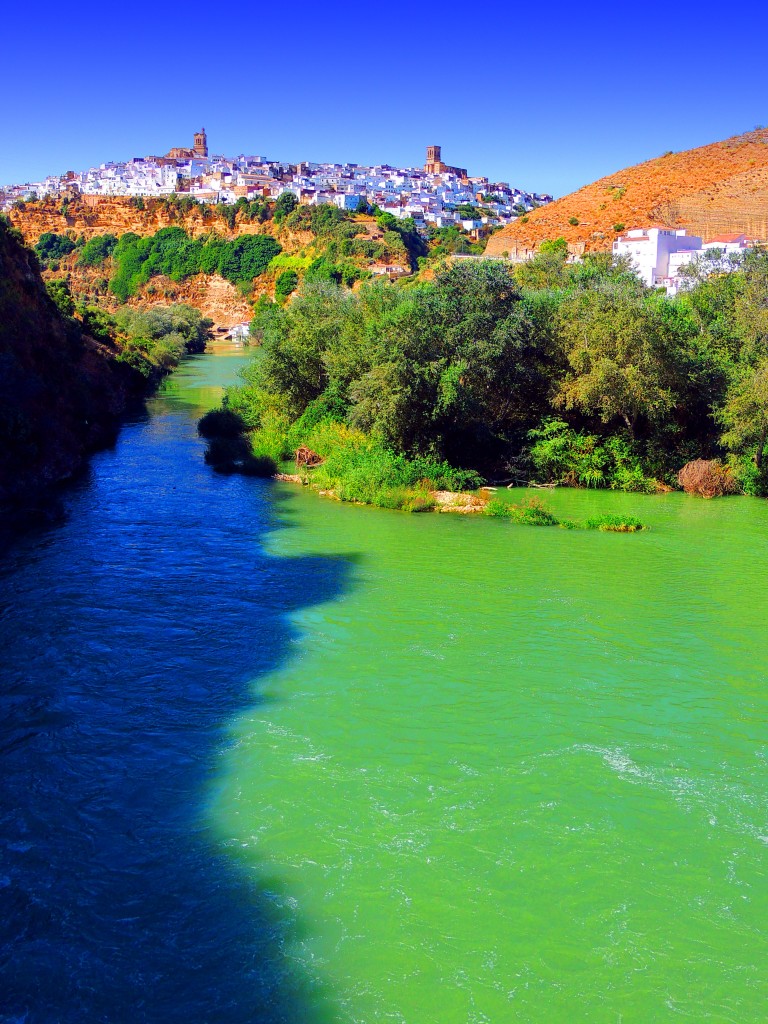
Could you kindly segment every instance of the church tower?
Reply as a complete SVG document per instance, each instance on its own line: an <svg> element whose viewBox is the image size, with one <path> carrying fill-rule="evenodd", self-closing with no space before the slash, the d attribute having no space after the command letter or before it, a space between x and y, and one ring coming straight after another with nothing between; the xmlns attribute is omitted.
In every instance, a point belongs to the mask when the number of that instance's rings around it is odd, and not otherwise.
<svg viewBox="0 0 768 1024"><path fill-rule="evenodd" d="M204 127L202 130L194 134L194 154L198 157L208 157L207 137Z"/></svg>
<svg viewBox="0 0 768 1024"><path fill-rule="evenodd" d="M425 173L440 173L441 159L441 147L433 145L427 147L427 152L425 168Z"/></svg>

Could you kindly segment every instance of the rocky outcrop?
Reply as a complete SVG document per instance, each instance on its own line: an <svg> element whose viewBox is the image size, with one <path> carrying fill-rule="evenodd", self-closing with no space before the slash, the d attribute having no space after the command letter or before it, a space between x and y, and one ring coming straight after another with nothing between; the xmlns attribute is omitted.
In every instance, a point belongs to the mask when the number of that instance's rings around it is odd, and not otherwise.
<svg viewBox="0 0 768 1024"><path fill-rule="evenodd" d="M295 252L313 242L314 236L310 231L292 231L271 221L250 220L240 211L228 211L234 218L232 226L217 207L194 204L186 205L145 198L139 206L129 197L82 196L66 201L52 198L24 204L11 210L9 216L12 225L20 231L28 245L33 246L45 232L85 239L107 234L121 235L130 232L143 236L152 235L162 228L180 227L192 237L214 233L228 239L254 234L267 234L276 237L286 253ZM227 328L252 318L252 307L233 284L217 276L197 275L181 282L174 282L164 277L156 277L135 297L128 301L128 305L143 306L158 302L167 303L178 302L192 305L213 321L217 328ZM57 270L43 270L44 279L64 278L76 298L112 311L120 304L108 289L109 264L97 269L79 266L76 252L61 260ZM254 281L253 298L273 292L273 275Z"/></svg>
<svg viewBox="0 0 768 1024"><path fill-rule="evenodd" d="M8 227L0 221L0 506L6 509L27 501L79 470L89 453L109 442L127 405L141 396L145 382L141 375L119 360L118 347L95 340L84 333L80 322L63 317L47 293L34 255Z"/></svg>
<svg viewBox="0 0 768 1024"><path fill-rule="evenodd" d="M177 283L166 276L156 276L134 297L129 298L126 304L138 308L159 304L184 303L200 310L203 316L211 319L217 328L228 328L251 319L253 315L252 307L234 285L219 276L198 274ZM111 268L91 268L78 266L77 258L79 253L75 252L61 260L57 270L42 270L43 278L47 280L65 279L76 299L114 313L122 304L109 289L107 273L111 273ZM270 291L273 282L271 278L254 280L254 297Z"/></svg>
<svg viewBox="0 0 768 1024"><path fill-rule="evenodd" d="M669 153L607 176L521 218L492 236L486 250L489 255L513 254L537 248L543 240L563 237L573 246L580 244L588 251L608 250L617 236L626 229L653 225L684 229L707 239L722 233L744 233L751 239L768 240L768 129L757 130L706 146L677 153Z"/></svg>
<svg viewBox="0 0 768 1024"><path fill-rule="evenodd" d="M278 238L285 249L298 248L313 240L310 232L290 232L271 221L249 220L240 210L234 215L233 226L222 214L226 212L233 214L233 210L202 204L181 204L161 199L143 198L138 207L133 197L106 197L85 195L67 200L52 197L14 207L8 212L11 223L20 230L29 245L34 245L43 233L68 234L89 238L110 233L118 236L131 231L141 236L153 234L162 228L181 227L192 237L215 232L228 240L246 234L269 234Z"/></svg>

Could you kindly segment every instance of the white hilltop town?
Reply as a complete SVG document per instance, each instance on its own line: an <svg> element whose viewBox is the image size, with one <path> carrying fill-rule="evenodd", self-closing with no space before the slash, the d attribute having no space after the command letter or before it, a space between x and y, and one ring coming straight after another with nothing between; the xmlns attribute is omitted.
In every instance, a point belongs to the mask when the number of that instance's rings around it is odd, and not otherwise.
<svg viewBox="0 0 768 1024"><path fill-rule="evenodd" d="M81 172L69 171L33 182L0 186L0 211L7 211L16 203L48 198L185 196L207 204L235 204L240 199L275 199L285 192L293 192L301 205L333 204L349 213L372 205L400 219L411 218L418 230L456 226L477 240L538 206L552 202L552 196L530 192L483 176L469 176L467 169L443 163L440 145L428 145L423 166L400 168L385 164L370 166L352 163L281 162L254 155L232 157L210 155L205 129L194 133L191 148L175 147L163 156L135 157L126 161L109 161ZM686 230L658 226L630 229L613 243L614 256L627 256L646 286L663 288L672 295L688 286L692 279L686 268L694 262L700 274L733 269L752 243L742 234L724 235L707 240L687 234ZM534 257L535 248L501 257L458 256L454 259L495 258L517 262ZM570 251L569 262L581 259L581 252Z"/></svg>
<svg viewBox="0 0 768 1024"><path fill-rule="evenodd" d="M275 199L285 192L293 192L301 204L331 204L352 212L367 202L399 218L413 218L417 226L444 227L454 225L477 236L510 222L529 210L552 201L549 195L526 192L505 182L494 182L483 176L470 176L466 169L444 164L440 146L428 146L424 166L400 168L384 164L371 166L350 163L278 162L257 155L230 157L210 155L205 129L194 133L192 148L175 147L163 156L135 157L126 161L109 161L81 172L69 171L37 181L0 187L0 209L7 210L16 202L49 197L108 196L158 197L176 194L190 197L202 203L233 204L240 199Z"/></svg>

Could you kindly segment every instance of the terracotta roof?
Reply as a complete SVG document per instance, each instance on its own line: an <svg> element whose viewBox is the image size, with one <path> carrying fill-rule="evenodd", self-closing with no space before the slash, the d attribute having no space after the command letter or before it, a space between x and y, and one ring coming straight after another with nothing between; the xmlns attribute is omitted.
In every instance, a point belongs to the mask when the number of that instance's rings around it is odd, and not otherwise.
<svg viewBox="0 0 768 1024"><path fill-rule="evenodd" d="M738 242L745 238L745 236L742 232L737 234L728 234L716 236L708 240L709 242L730 243Z"/></svg>

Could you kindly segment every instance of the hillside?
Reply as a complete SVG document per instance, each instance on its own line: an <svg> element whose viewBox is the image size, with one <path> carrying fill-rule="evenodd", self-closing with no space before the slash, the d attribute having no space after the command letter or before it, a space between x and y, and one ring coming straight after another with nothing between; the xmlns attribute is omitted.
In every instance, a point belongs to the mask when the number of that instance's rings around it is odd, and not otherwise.
<svg viewBox="0 0 768 1024"><path fill-rule="evenodd" d="M34 254L24 247L14 233L0 220L0 506L28 498L49 485L71 476L82 464L88 453L112 439L118 418L132 398L140 397L145 382L141 375L119 359L120 349L109 341L98 341L84 332L79 321L62 315L44 286Z"/></svg>
<svg viewBox="0 0 768 1024"><path fill-rule="evenodd" d="M407 273L424 249L423 241L404 225L380 226L372 216L344 214L333 205L303 206L283 212L273 202L257 201L230 206L201 205L184 196L150 199L82 196L66 200L52 199L16 204L9 215L12 223L41 255L45 280L65 279L75 298L112 312L122 303L140 306L161 302L180 302L194 306L221 328L247 320L252 316L252 303L262 295L274 296L278 278L288 270L296 279L325 277L351 285L376 273ZM97 262L81 260L81 251L89 242L133 238L164 240L159 248L184 247L178 236L194 241L196 246L254 244L257 235L276 244L280 256L254 274L237 275L206 264L201 274L196 256L190 264L181 256L172 269L161 270L167 262L158 251L158 258L130 291L113 286L118 269L111 249ZM51 237L69 246L63 253L46 260L40 246L51 242Z"/></svg>
<svg viewBox="0 0 768 1024"><path fill-rule="evenodd" d="M576 251L608 249L621 230L654 225L686 229L707 239L723 233L744 232L751 239L768 240L768 129L756 130L699 148L664 155L609 175L521 218L492 236L486 249L489 255L513 254L515 250L535 249L543 240L564 237Z"/></svg>

